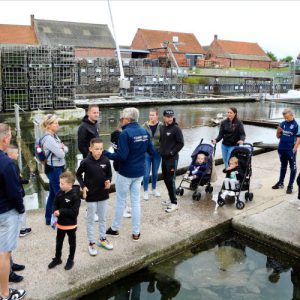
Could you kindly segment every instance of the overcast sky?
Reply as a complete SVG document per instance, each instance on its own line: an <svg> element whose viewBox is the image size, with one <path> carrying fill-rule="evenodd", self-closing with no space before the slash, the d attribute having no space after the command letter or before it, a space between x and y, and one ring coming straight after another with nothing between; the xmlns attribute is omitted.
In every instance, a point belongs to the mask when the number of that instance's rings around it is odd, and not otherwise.
<svg viewBox="0 0 300 300"><path fill-rule="evenodd" d="M215 33L221 39L239 41L256 42L266 51L272 51L279 59L289 55L296 57L300 51L300 32L299 27L300 1L170 1L144 1L110 0L117 37L120 45L130 45L133 38L138 28L175 31L194 33L201 45L209 45L212 41ZM30 14L34 14L36 19L43 19L104 24L111 26L107 0L89 1L11 1L0 1L0 24L15 24L30 25Z"/></svg>

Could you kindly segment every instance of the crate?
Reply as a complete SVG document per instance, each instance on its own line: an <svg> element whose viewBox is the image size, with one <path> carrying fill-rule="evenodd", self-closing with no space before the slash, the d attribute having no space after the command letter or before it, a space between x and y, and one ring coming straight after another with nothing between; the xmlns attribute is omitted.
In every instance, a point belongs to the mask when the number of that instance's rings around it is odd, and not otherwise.
<svg viewBox="0 0 300 300"><path fill-rule="evenodd" d="M55 109L66 108L74 108L75 106L74 100L75 98L75 88L70 87L67 88L54 88L53 92L54 106Z"/></svg>
<svg viewBox="0 0 300 300"><path fill-rule="evenodd" d="M17 104L24 110L28 110L29 108L29 100L28 89L9 89L3 88L2 92L3 108L6 111L13 111L14 109L14 105Z"/></svg>
<svg viewBox="0 0 300 300"><path fill-rule="evenodd" d="M20 66L16 66L6 67L2 65L2 84L4 88L26 88L28 85L28 72L27 67Z"/></svg>
<svg viewBox="0 0 300 300"><path fill-rule="evenodd" d="M51 87L49 88L30 88L29 91L29 106L30 110L43 109L52 109L53 107L53 91Z"/></svg>
<svg viewBox="0 0 300 300"><path fill-rule="evenodd" d="M70 46L58 46L52 50L52 63L55 65L75 65L76 62L75 57L75 51L74 47Z"/></svg>
<svg viewBox="0 0 300 300"><path fill-rule="evenodd" d="M11 46L7 47L3 47L1 50L1 61L2 67L6 67L23 66L27 66L27 47L21 46Z"/></svg>
<svg viewBox="0 0 300 300"><path fill-rule="evenodd" d="M29 87L51 87L53 84L53 76L51 64L50 66L39 67L38 68L36 64L34 67L30 67L28 73L28 81Z"/></svg>
<svg viewBox="0 0 300 300"><path fill-rule="evenodd" d="M35 46L31 47L28 47L27 58L28 56L28 64L31 66L47 65L51 65L52 61L51 56L51 48L47 46Z"/></svg>
<svg viewBox="0 0 300 300"><path fill-rule="evenodd" d="M66 87L64 86L70 87L74 87L76 84L75 70L75 66L71 65L62 65L60 66L54 66L53 69L53 86L56 87Z"/></svg>

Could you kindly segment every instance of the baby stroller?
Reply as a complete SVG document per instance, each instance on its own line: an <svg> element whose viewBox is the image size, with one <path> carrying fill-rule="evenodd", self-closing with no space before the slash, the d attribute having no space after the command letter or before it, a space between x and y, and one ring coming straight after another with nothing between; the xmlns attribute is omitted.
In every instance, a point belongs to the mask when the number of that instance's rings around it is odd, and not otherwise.
<svg viewBox="0 0 300 300"><path fill-rule="evenodd" d="M217 202L219 206L223 206L227 202L234 202L229 200L234 200L237 209L243 209L247 200L252 201L253 199L253 193L250 192L250 181L252 174L252 168L251 163L253 151L253 145L249 143L244 143L243 146L236 146L231 153L230 158L235 156L238 160L239 165L244 172L243 178L240 181L235 190L229 190L234 195L225 195L225 199L221 196L225 190L224 181L221 188L219 193ZM245 195L245 202L244 201L240 199L240 195L241 191L246 191Z"/></svg>
<svg viewBox="0 0 300 300"><path fill-rule="evenodd" d="M192 160L191 166L195 163L198 154L205 154L206 158L207 167L205 171L203 171L202 175L192 180L188 178L183 177L180 184L176 190L176 195L182 196L184 193L184 189L195 191L192 196L193 200L199 201L201 198L201 193L197 187L206 185L205 190L206 193L213 193L213 188L211 185L211 178L213 166L213 161L216 147L210 144L206 144L202 143L204 139L201 139L200 144L196 147L191 156Z"/></svg>

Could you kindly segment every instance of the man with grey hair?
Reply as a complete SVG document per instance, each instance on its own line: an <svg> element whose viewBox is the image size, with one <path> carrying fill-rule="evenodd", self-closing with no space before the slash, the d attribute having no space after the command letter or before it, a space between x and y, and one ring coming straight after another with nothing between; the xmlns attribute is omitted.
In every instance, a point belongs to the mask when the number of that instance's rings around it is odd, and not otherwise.
<svg viewBox="0 0 300 300"><path fill-rule="evenodd" d="M284 121L280 123L278 127L276 132L276 136L279 140L278 151L281 164L279 180L272 188L277 189L284 188L284 179L286 174L288 162L290 167L290 177L286 192L288 194L292 194L293 185L296 175L297 170L296 161L296 155L298 147L300 143L300 133L298 125L294 117L294 113L290 108L286 108L283 112Z"/></svg>
<svg viewBox="0 0 300 300"><path fill-rule="evenodd" d="M119 235L119 229L121 224L123 213L126 203L127 194L130 192L132 221L132 237L135 242L140 239L140 189L145 167L145 155L147 151L151 155L155 154L155 149L150 139L149 133L142 127L138 124L139 112L137 109L132 107L124 109L121 116L122 126L122 131L118 140L118 148L114 154L106 151L103 153L110 159L119 161L119 169L116 180L116 195L117 201L115 214L113 222L111 226L106 233L115 236Z"/></svg>
<svg viewBox="0 0 300 300"><path fill-rule="evenodd" d="M25 210L22 195L22 189L16 167L12 159L9 158L4 151L6 151L10 143L11 137L11 128L6 124L0 123L0 299L6 300L7 299L22 299L26 294L25 290L19 290L8 288L8 284L10 269L10 264L11 252L16 248L17 244L22 216Z"/></svg>

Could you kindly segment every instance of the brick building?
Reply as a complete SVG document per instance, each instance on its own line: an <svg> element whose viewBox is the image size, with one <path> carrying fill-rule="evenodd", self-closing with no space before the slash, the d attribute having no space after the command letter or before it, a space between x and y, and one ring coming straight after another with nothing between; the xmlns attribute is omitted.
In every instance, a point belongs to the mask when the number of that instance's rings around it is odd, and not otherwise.
<svg viewBox="0 0 300 300"><path fill-rule="evenodd" d="M211 63L213 65L217 65L220 67L229 67L236 68L240 67L253 68L270 68L271 60L263 50L257 43L242 42L222 40L218 39L217 35L215 35L214 39L207 51L205 64L208 65Z"/></svg>
<svg viewBox="0 0 300 300"><path fill-rule="evenodd" d="M16 25L0 25L0 44L16 44L41 45L56 46L60 45L73 46L75 47L75 53L76 57L81 58L106 57L115 57L115 51L116 49L114 40L107 24L95 24L71 22L34 19L34 15L31 15L31 22L30 26Z"/></svg>
<svg viewBox="0 0 300 300"><path fill-rule="evenodd" d="M151 30L138 28L134 38L130 47L135 50L140 50L149 51L148 58L151 59L167 60L165 59L173 60L172 53L176 61L179 66L194 66L202 60L204 61L204 56L205 52L198 41L194 34L190 33L175 32L167 31Z"/></svg>

